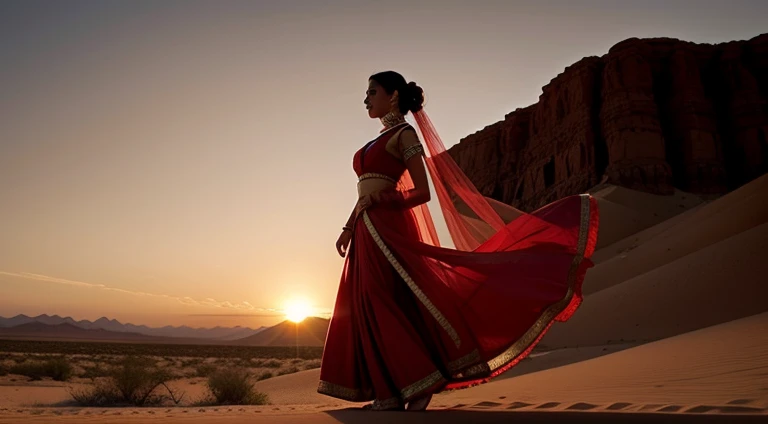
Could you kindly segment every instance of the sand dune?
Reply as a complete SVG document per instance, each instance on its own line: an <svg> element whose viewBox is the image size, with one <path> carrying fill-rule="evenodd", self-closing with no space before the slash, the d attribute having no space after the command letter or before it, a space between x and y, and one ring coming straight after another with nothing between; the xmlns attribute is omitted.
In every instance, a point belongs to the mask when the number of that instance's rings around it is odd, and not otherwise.
<svg viewBox="0 0 768 424"><path fill-rule="evenodd" d="M768 311L768 285L765 278L768 273L766 254L768 250L768 224L763 224L617 285L588 296L577 313L568 322L555 324L541 342L549 348L595 345L617 342L657 340L762 312Z"/></svg>
<svg viewBox="0 0 768 424"><path fill-rule="evenodd" d="M613 246L606 247L595 254L601 261L588 274L584 287L584 294L593 293L622 282L735 235L768 222L768 174L708 204L704 205L666 222L630 237ZM601 210L601 220L607 215L610 221L618 218L610 212L605 213ZM599 237L603 240L604 234L601 221L601 228Z"/></svg>
<svg viewBox="0 0 768 424"><path fill-rule="evenodd" d="M507 405L516 402L538 405L547 402L558 403L547 409L565 409L579 402L595 405L592 409L608 409L616 403L628 403L623 408L613 407L624 411L661 410L668 408L666 412L675 412L715 405L751 408L758 412L768 407L768 346L764 338L768 331L768 313L763 313L578 363L448 393L437 397L437 403L445 407L484 401Z"/></svg>
<svg viewBox="0 0 768 424"><path fill-rule="evenodd" d="M590 191L598 202L600 213L600 233L597 246L598 249L608 246L629 236L673 217L685 211L703 204L703 200L695 195L676 190L674 194L667 196L650 194L613 185L602 185Z"/></svg>

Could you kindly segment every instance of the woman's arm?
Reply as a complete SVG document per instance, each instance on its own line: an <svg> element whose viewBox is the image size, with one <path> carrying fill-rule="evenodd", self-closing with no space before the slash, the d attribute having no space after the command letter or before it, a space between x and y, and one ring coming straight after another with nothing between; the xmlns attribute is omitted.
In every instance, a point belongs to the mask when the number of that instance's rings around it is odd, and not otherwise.
<svg viewBox="0 0 768 424"><path fill-rule="evenodd" d="M371 196L373 204L384 207L401 208L409 209L425 203L431 199L426 171L422 158L424 151L414 129L408 129L401 132L399 143L401 157L404 162L414 184L414 188L408 191L402 192L391 190L375 193Z"/></svg>

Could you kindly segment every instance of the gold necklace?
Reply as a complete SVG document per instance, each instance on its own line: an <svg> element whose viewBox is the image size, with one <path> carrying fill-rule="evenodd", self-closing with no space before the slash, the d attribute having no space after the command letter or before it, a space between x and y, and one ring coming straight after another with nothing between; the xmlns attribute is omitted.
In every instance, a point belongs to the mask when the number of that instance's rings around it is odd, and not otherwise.
<svg viewBox="0 0 768 424"><path fill-rule="evenodd" d="M401 113L394 111L390 111L388 114L381 118L381 121L384 126L384 131L395 126L401 124L405 122L405 117Z"/></svg>

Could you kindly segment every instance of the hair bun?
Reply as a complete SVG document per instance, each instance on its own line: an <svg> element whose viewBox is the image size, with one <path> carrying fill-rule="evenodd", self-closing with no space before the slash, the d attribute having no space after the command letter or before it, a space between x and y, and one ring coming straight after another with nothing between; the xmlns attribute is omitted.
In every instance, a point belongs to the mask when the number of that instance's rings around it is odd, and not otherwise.
<svg viewBox="0 0 768 424"><path fill-rule="evenodd" d="M414 82L412 81L406 85L406 88L400 96L400 101L401 109L405 109L414 113L419 111L423 108L424 98L424 90Z"/></svg>

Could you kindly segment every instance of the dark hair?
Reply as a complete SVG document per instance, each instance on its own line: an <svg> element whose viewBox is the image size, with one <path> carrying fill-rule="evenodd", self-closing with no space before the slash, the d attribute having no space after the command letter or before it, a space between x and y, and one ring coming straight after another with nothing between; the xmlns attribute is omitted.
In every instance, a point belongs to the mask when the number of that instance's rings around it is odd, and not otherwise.
<svg viewBox="0 0 768 424"><path fill-rule="evenodd" d="M404 77L399 73L392 71L384 71L373 75L368 79L374 81L384 88L387 94L391 94L395 91L398 91L398 100L400 112L405 115L408 111L417 112L423 108L424 98L424 94L423 89L414 82L407 83Z"/></svg>

